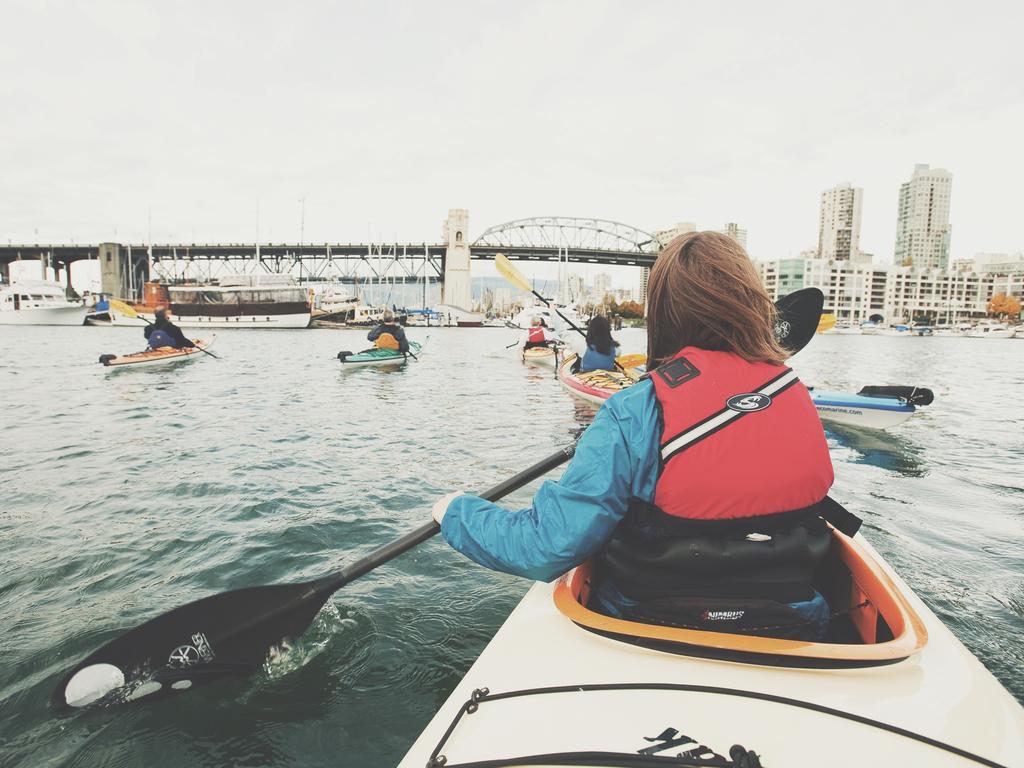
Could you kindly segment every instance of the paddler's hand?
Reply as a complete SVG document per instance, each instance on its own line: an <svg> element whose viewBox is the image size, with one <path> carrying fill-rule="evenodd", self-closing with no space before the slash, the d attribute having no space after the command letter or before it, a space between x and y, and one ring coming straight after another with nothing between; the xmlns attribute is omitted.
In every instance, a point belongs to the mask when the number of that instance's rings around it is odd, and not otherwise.
<svg viewBox="0 0 1024 768"><path fill-rule="evenodd" d="M433 505L431 514L434 520L440 525L451 501L465 493L462 491L454 491L441 498Z"/></svg>

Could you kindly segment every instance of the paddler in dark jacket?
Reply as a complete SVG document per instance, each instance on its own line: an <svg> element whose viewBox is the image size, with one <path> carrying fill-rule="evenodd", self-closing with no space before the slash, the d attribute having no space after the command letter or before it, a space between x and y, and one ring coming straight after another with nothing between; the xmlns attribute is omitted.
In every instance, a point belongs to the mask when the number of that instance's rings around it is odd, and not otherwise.
<svg viewBox="0 0 1024 768"><path fill-rule="evenodd" d="M456 492L437 501L432 511L445 540L464 555L494 570L548 582L588 559L592 561L589 608L613 617L706 630L820 640L829 625L829 605L815 587L815 571L828 552L830 537L825 520L833 470L823 429L806 387L784 363L787 354L773 336L775 309L744 249L726 236L711 231L681 235L664 248L651 271L648 287L648 377L609 398L577 443L574 457L559 482L544 481L529 507L514 512L474 495Z"/></svg>
<svg viewBox="0 0 1024 768"><path fill-rule="evenodd" d="M182 331L171 320L173 315L170 309L159 305L155 311L155 322L144 329L144 336L148 340L150 349L156 349L161 347L192 348L196 346L194 342L185 337Z"/></svg>
<svg viewBox="0 0 1024 768"><path fill-rule="evenodd" d="M394 314L391 310L385 310L382 319L382 323L370 331L367 336L368 340L374 342L377 348L394 350L404 354L409 352L409 344L402 326L396 322Z"/></svg>

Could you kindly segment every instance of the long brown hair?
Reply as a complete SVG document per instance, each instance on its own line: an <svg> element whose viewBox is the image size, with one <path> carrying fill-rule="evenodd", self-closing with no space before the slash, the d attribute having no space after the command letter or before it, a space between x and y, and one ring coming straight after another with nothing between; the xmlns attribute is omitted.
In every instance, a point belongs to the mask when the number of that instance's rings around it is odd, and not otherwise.
<svg viewBox="0 0 1024 768"><path fill-rule="evenodd" d="M776 340L773 331L777 311L763 287L754 267L743 247L730 238L719 233L706 231L682 234L664 247L651 271L648 282L648 368L652 369L674 356L683 347L692 346L707 350L731 351L750 361L779 363L788 356Z"/></svg>

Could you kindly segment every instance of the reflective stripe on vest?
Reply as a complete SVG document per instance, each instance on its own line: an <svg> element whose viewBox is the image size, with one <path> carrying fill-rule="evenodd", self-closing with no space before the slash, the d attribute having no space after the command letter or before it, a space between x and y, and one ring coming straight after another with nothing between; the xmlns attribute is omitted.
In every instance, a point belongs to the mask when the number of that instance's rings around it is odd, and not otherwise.
<svg viewBox="0 0 1024 768"><path fill-rule="evenodd" d="M543 326L538 326L529 328L528 342L533 343L541 343L547 341Z"/></svg>
<svg viewBox="0 0 1024 768"><path fill-rule="evenodd" d="M726 407L683 432L670 439L662 445L661 454L664 463L693 444L749 413L755 413L771 405L771 396L775 395L797 382L798 378L795 372L787 368L785 372L769 381L753 392L741 393L729 398ZM757 394L766 399L758 399Z"/></svg>
<svg viewBox="0 0 1024 768"><path fill-rule="evenodd" d="M669 516L692 520L725 520L774 514L808 507L822 501L833 483L833 471L823 428L808 391L790 368L777 364L747 361L733 353L688 347L650 374L661 415L659 442L661 465L653 499L649 501Z"/></svg>

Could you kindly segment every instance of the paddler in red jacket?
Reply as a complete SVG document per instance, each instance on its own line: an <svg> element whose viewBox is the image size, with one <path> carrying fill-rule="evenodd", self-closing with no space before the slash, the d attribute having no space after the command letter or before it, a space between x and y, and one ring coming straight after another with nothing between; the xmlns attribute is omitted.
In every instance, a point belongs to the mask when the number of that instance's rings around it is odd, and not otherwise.
<svg viewBox="0 0 1024 768"><path fill-rule="evenodd" d="M545 481L526 510L509 511L473 495L452 494L436 503L433 514L449 544L475 561L496 570L548 581L590 558L594 564L589 607L616 617L699 629L817 640L823 636L829 623L829 605L814 586L815 569L827 555L831 537L823 516L829 514L833 470L823 429L807 389L784 363L786 355L772 334L776 311L744 249L724 234L703 232L681 235L666 246L652 268L648 286L648 377L608 399L579 441L572 461L559 482Z"/></svg>

